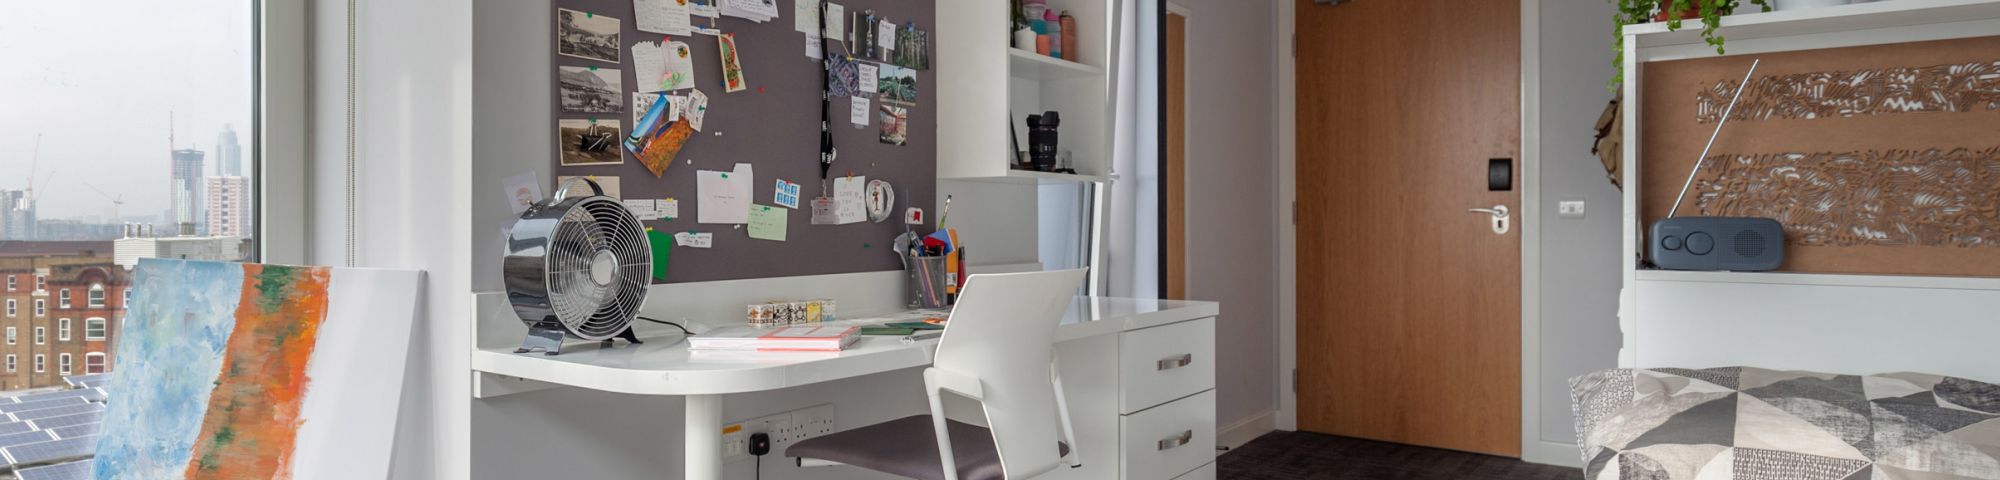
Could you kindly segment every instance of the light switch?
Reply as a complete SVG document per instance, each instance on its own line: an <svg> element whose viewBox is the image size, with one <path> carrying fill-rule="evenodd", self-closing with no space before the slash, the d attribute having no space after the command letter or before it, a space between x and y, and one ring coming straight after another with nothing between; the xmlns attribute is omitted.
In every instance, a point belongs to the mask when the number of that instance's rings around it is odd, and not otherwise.
<svg viewBox="0 0 2000 480"><path fill-rule="evenodd" d="M1581 199L1566 199L1559 201L1558 208L1559 217L1566 219L1582 219L1585 217L1586 205L1585 201Z"/></svg>

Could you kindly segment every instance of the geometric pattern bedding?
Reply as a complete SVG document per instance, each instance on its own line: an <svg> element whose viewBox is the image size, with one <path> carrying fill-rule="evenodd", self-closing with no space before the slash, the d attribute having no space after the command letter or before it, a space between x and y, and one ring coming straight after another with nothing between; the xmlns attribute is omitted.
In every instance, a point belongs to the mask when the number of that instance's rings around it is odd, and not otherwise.
<svg viewBox="0 0 2000 480"><path fill-rule="evenodd" d="M1587 480L1919 480L2000 479L2000 385L1929 374L1902 373L1862 376L1732 367L1705 369L1618 369L1595 372L1571 379L1574 412Z"/></svg>

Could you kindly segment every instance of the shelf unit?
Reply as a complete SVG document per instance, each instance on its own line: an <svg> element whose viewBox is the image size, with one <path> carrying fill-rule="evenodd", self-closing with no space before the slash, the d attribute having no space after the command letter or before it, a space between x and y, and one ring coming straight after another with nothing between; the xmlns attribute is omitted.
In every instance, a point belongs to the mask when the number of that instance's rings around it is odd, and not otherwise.
<svg viewBox="0 0 2000 480"><path fill-rule="evenodd" d="M938 178L947 179L1016 183L1104 182L1110 178L1115 86L1111 73L1116 62L1115 38L1118 34L1115 16L1122 0L1048 0L1050 10L1068 11L1078 24L1078 51L1075 59L1058 59L1011 47L1009 1L977 1L938 11L936 45L938 57L952 63L951 68L938 68ZM1027 150L1026 116L1048 111L1061 114L1058 148L1070 151L1076 175L1013 170L1010 151Z"/></svg>
<svg viewBox="0 0 2000 480"><path fill-rule="evenodd" d="M1985 278L1793 273L1789 272L1684 272L1641 269L1637 261L1643 241L1639 212L1640 162L1642 121L1641 84L1647 63L1716 56L1715 50L1700 39L1698 25L1670 32L1663 22L1629 25L1623 31L1625 77L1623 111L1625 127L1623 149L1624 200L1623 213L1623 290L1621 294L1620 325L1625 337L1620 366L1630 367L1640 360L1636 350L1642 315L1655 306L1641 305L1641 289L1678 288L1718 284L1760 284L1820 287L1855 287L1966 290L1988 290L2000 286ZM1782 11L1746 13L1724 17L1717 33L1727 38L1727 56L1978 37L2000 34L2000 0L1895 0Z"/></svg>

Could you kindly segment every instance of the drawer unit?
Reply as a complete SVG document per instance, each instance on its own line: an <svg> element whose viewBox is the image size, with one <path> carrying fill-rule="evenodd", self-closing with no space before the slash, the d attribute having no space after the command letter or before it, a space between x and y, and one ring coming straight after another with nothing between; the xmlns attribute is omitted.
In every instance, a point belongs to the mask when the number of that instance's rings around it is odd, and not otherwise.
<svg viewBox="0 0 2000 480"><path fill-rule="evenodd" d="M1215 460L1215 394L1212 390L1121 418L1122 472L1127 480L1153 480L1172 479Z"/></svg>
<svg viewBox="0 0 2000 480"><path fill-rule="evenodd" d="M1121 333L1120 365L1121 391L1121 414L1132 414L1179 398L1215 388L1214 317Z"/></svg>
<svg viewBox="0 0 2000 480"><path fill-rule="evenodd" d="M1175 480L1217 480L1217 464L1212 462L1176 478Z"/></svg>

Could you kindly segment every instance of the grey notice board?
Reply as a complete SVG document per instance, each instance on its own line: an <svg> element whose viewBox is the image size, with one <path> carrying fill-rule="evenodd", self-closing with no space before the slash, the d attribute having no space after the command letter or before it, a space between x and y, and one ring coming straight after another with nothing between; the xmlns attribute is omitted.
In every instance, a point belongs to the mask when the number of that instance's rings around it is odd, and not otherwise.
<svg viewBox="0 0 2000 480"><path fill-rule="evenodd" d="M935 68L951 60L931 57L931 70L918 70L918 101L909 109L907 143L899 147L879 142L879 116L858 128L849 121L851 98L832 99L829 125L839 154L833 168L834 175L852 175L888 181L895 188L896 214L884 222L812 226L809 203L824 192L818 168L822 66L805 55L806 36L794 29L793 0L777 0L781 16L764 24L725 15L712 22L717 29L734 35L748 90L724 93L718 38L700 33L669 38L690 45L697 87L711 99L702 130L694 134L661 179L655 177L627 151L622 165L562 166L559 136L549 154L554 178L569 176L618 177L623 199L678 199L680 218L645 223L660 232L708 232L715 236L712 249L673 247L666 283L674 283L895 270L902 268L890 244L904 230L900 212L907 207L923 208L928 220L936 211L936 129ZM624 134L632 127L631 98L635 84L631 48L636 42L657 42L670 37L638 30L632 0L552 0L548 18L554 36L557 8L616 18L621 22L619 64L550 53L551 105L550 135L556 135L558 119L617 119ZM730 171L738 163L752 164L755 177L754 204L773 205L776 178L800 184L800 208L789 211L786 242L750 238L747 226L697 223L696 170ZM563 66L618 68L622 76L622 108L616 113L594 114L567 113L560 104L561 82L557 72ZM852 0L839 3L850 13L870 11L899 25L913 23L935 39L933 1ZM846 41L829 44L835 56L845 51ZM695 17L696 26L708 26L710 19Z"/></svg>

